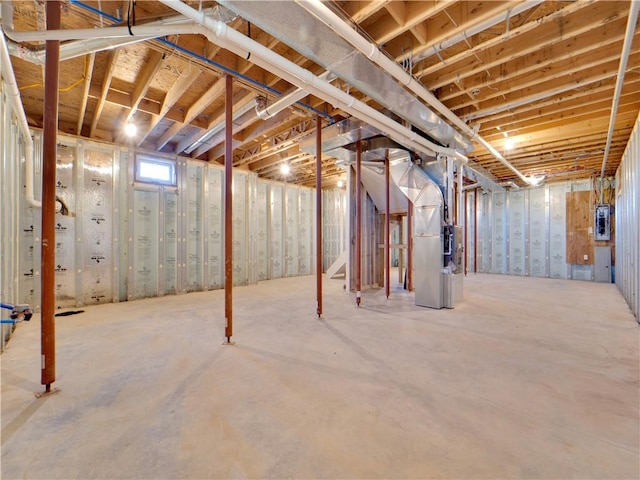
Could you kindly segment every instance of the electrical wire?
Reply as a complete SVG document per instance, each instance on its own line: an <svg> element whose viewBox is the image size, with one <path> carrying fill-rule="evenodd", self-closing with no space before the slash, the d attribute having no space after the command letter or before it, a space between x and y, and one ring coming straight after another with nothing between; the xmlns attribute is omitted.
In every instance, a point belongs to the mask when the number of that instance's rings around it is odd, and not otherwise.
<svg viewBox="0 0 640 480"><path fill-rule="evenodd" d="M84 57L84 72L81 78L70 85L66 87L62 87L58 88L58 92L66 92L70 91L85 81L87 72L86 73L87 67L87 60L85 55ZM44 83L34 83L36 84L27 85L19 88L20 91L39 87L44 87Z"/></svg>

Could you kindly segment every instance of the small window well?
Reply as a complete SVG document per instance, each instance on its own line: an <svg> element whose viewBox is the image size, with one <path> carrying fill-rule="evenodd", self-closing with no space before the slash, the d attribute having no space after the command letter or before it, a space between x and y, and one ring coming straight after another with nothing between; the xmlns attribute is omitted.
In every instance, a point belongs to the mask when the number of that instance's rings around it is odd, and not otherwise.
<svg viewBox="0 0 640 480"><path fill-rule="evenodd" d="M151 183L155 184L177 186L175 162L172 160L159 159L145 156L136 156L136 161L135 180L139 182Z"/></svg>

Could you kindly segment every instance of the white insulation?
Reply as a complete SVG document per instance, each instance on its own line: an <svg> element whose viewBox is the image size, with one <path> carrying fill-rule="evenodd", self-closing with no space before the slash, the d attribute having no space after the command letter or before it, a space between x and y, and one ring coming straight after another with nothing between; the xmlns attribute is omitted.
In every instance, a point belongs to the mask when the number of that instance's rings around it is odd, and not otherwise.
<svg viewBox="0 0 640 480"><path fill-rule="evenodd" d="M540 187L491 193L487 193L480 190L470 191L467 195L467 228L466 247L468 262L468 270L489 273L589 280L593 280L592 269L590 265L571 266L566 263L566 194L570 192L590 189L591 183L589 179L577 181L557 183Z"/></svg>
<svg viewBox="0 0 640 480"><path fill-rule="evenodd" d="M615 280L619 289L637 318L640 322L640 115L637 120L616 175L616 206L615 213L616 235L615 242L616 254Z"/></svg>
<svg viewBox="0 0 640 480"><path fill-rule="evenodd" d="M223 288L224 284L224 168L195 160L155 153L134 153L113 145L60 135L58 145L57 195L64 205L63 211L56 214L56 308L64 308ZM315 193L314 189L258 179L255 173L235 170L233 174L233 282L235 286L251 285L260 280L315 273ZM3 195L3 237L19 238L19 242L3 240L3 245L15 265L3 261L2 279L14 277L16 282L2 282L3 297L14 303L28 303L39 310L40 230L40 210L27 206L23 192L4 190ZM136 159L176 161L177 185L164 185L137 182L134 175ZM36 186L40 184L41 132L35 132L36 160ZM344 246L337 229L329 241ZM11 149L20 149L17 132L11 130L15 136ZM10 173L20 177L22 169L16 163ZM332 211L331 218L344 218L344 212ZM7 157L15 158L19 154L6 148ZM11 185L25 184L16 178Z"/></svg>

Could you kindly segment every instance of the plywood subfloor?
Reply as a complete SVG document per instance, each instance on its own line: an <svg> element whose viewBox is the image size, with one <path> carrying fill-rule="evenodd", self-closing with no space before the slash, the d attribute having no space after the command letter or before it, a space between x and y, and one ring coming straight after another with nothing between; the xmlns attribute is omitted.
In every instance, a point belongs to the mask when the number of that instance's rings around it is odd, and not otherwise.
<svg viewBox="0 0 640 480"><path fill-rule="evenodd" d="M560 478L627 479L640 477L639 430L639 326L614 285L572 281L469 274L465 283L465 301L453 310L432 310L413 306L412 296L395 290L389 301L380 290L365 292L361 309L354 306L353 295L344 293L341 280L325 280L325 319L315 317L315 277L276 280L234 290L235 346L223 346L223 291L200 293L85 308L83 315L57 318L58 366L57 394L39 399L39 320L21 324L2 357L2 478L457 478Z"/></svg>

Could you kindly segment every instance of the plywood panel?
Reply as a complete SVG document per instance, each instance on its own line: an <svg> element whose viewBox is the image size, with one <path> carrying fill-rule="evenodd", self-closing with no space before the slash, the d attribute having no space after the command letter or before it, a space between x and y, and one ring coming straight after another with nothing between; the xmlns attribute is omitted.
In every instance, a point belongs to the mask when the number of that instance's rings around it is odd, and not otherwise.
<svg viewBox="0 0 640 480"><path fill-rule="evenodd" d="M566 196L567 234L566 256L568 264L589 265L593 265L593 237L590 231L592 222L591 197L591 191L579 191L577 192L568 192Z"/></svg>

